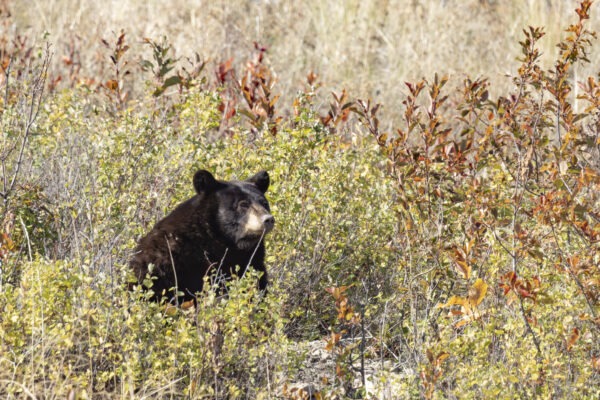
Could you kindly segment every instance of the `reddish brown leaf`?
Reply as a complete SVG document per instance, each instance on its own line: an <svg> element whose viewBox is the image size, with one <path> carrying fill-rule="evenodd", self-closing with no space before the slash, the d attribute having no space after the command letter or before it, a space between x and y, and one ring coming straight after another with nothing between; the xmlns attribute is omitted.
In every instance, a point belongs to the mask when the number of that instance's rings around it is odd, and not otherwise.
<svg viewBox="0 0 600 400"><path fill-rule="evenodd" d="M570 351L575 343L578 339L580 335L579 331L575 326L572 331L568 341L567 344L567 350Z"/></svg>
<svg viewBox="0 0 600 400"><path fill-rule="evenodd" d="M118 82L115 80L109 80L105 82L104 86L108 89L112 91L116 91L118 88Z"/></svg>

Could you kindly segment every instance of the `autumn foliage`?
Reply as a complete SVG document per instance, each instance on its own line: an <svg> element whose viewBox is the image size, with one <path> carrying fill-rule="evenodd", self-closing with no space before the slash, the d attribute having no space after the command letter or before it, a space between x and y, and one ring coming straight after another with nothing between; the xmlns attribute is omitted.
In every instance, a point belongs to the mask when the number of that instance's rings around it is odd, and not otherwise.
<svg viewBox="0 0 600 400"><path fill-rule="evenodd" d="M379 130L378 107L359 100L356 111L389 160L389 174L397 184L401 233L397 246L416 255L404 266L428 277L421 284L426 293L407 297L409 312L431 313L429 304L437 299L439 309L449 309L447 324L434 315L429 317L431 328L420 328L432 335L432 341L424 340L447 352L458 364L474 357L462 349L453 354L448 348L457 332L494 344L490 356L499 351L508 357L510 332L525 338L515 349L514 366L520 365L518 353L535 355L531 370L514 381L514 388L534 396L543 393L569 397L560 387L561 376L578 376L586 370L594 377L599 372L593 367L597 346L599 322L598 312L599 218L598 212L600 181L599 146L596 81L572 82L570 72L577 63L586 62L595 33L585 28L592 2L582 1L576 11L578 21L566 29L567 37L559 44L560 54L552 69L543 71L536 43L544 34L543 29L531 27L523 31L521 64L513 78L514 92L496 99L490 99L487 80L465 80L459 100L443 94L446 77L407 83L404 117L405 125L391 134ZM431 381L448 394L456 387L456 376L443 384L440 357L428 356L424 366L435 364L436 372L423 372L425 397L432 397ZM578 343L584 354L589 354L589 369L582 364L579 370L563 357L581 337L581 330L586 332L588 339ZM558 328L553 323L557 310L568 322ZM574 85L579 85L579 96L573 97ZM452 362L444 361L450 373ZM482 391L485 396L501 393ZM457 112L450 119L449 109ZM426 295L419 303L413 299Z"/></svg>
<svg viewBox="0 0 600 400"><path fill-rule="evenodd" d="M75 36L66 48L32 45L26 36L0 36L0 108L2 135L0 146L0 358L0 393L6 397L116 398L121 397L254 398L596 398L600 393L600 76L579 76L578 70L596 50L596 34L589 25L592 1L579 2L551 63L539 48L545 28L526 27L518 44L521 52L505 92L486 77L447 77L441 65L438 73L395 89L402 107L394 109L342 89L327 94L317 73L310 70L291 101L277 89L281 72L271 68L269 46L255 41L241 61L224 50L219 59L177 55L168 38L135 38L120 30L92 46L100 59L93 74L81 65L82 43ZM267 265L272 284L268 295L257 294L252 275L232 282L225 297L207 288L193 304L181 308L145 302L143 291L126 291L132 276L126 265L137 237L188 196L190 172L202 167L230 180L264 168L274 178L270 201L278 225L268 240ZM326 355L322 375L310 382L310 392L295 385L320 366L301 350L304 343L316 341ZM0 8L3 25L10 26L10 16ZM134 54L134 41L141 43L145 54Z"/></svg>

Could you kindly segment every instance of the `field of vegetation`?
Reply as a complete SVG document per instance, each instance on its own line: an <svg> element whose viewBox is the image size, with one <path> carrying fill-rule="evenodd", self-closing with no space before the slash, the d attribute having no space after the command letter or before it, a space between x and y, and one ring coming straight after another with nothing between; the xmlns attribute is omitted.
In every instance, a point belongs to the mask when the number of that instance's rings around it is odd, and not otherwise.
<svg viewBox="0 0 600 400"><path fill-rule="evenodd" d="M92 2L56 0L30 2L2 0L0 12L0 397L11 399L189 398L194 399L422 399L549 398L590 399L600 397L600 50L595 31L600 25L600 6L587 0L348 1L344 2L222 1ZM221 179L241 179L265 168L273 181L267 193L277 224L266 240L270 287L267 296L257 294L255 273L230 282L227 298L206 287L196 305L174 306L146 301L149 292L127 289L134 278L127 264L137 240L179 203L194 195L191 178L197 169L208 169Z"/></svg>

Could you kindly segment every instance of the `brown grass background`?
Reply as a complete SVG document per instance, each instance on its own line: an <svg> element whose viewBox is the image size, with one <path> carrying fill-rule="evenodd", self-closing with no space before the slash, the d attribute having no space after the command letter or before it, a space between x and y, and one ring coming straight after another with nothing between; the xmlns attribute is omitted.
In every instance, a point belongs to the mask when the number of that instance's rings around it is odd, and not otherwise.
<svg viewBox="0 0 600 400"><path fill-rule="evenodd" d="M359 0L338 1L308 0L297 2L278 0L114 0L100 1L78 0L31 0L27 1L8 1L13 23L9 28L16 34L25 34L41 42L45 31L55 50L54 64L57 69L71 46L77 50L83 76L101 76L108 65L108 52L100 43L101 37L113 42L122 28L126 33L133 65L143 56L149 59L151 50L141 42L145 36L157 41L166 36L176 57L192 56L196 52L213 66L232 57L238 66L249 58L256 42L268 48L268 62L277 74L278 84L276 91L288 100L301 88L308 71L315 70L326 92L347 89L353 97L372 98L384 104L389 112L399 107L400 91L404 91L403 82L432 77L434 73L450 76L452 82L459 83L465 76L489 78L493 84L492 95L499 94L511 84L506 75L515 72L519 64L515 60L520 50L518 43L522 38L522 29L528 26L544 26L547 34L541 44L546 68L557 53L556 44L567 26L575 20L576 0ZM575 74L596 74L600 54L591 54L591 64L575 70ZM600 28L600 13L593 10L590 29Z"/></svg>

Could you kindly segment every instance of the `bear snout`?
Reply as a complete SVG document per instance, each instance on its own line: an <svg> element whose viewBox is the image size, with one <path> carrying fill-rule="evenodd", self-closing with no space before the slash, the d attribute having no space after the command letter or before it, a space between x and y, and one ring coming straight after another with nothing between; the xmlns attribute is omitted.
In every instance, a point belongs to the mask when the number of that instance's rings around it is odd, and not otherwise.
<svg viewBox="0 0 600 400"><path fill-rule="evenodd" d="M260 235L265 234L269 232L273 229L275 221L274 217L263 207L252 207L246 217L246 222L244 228L244 236L253 235Z"/></svg>
<svg viewBox="0 0 600 400"><path fill-rule="evenodd" d="M262 217L263 221L263 225L266 232L270 232L273 228L275 223L275 219L271 214L267 214Z"/></svg>

